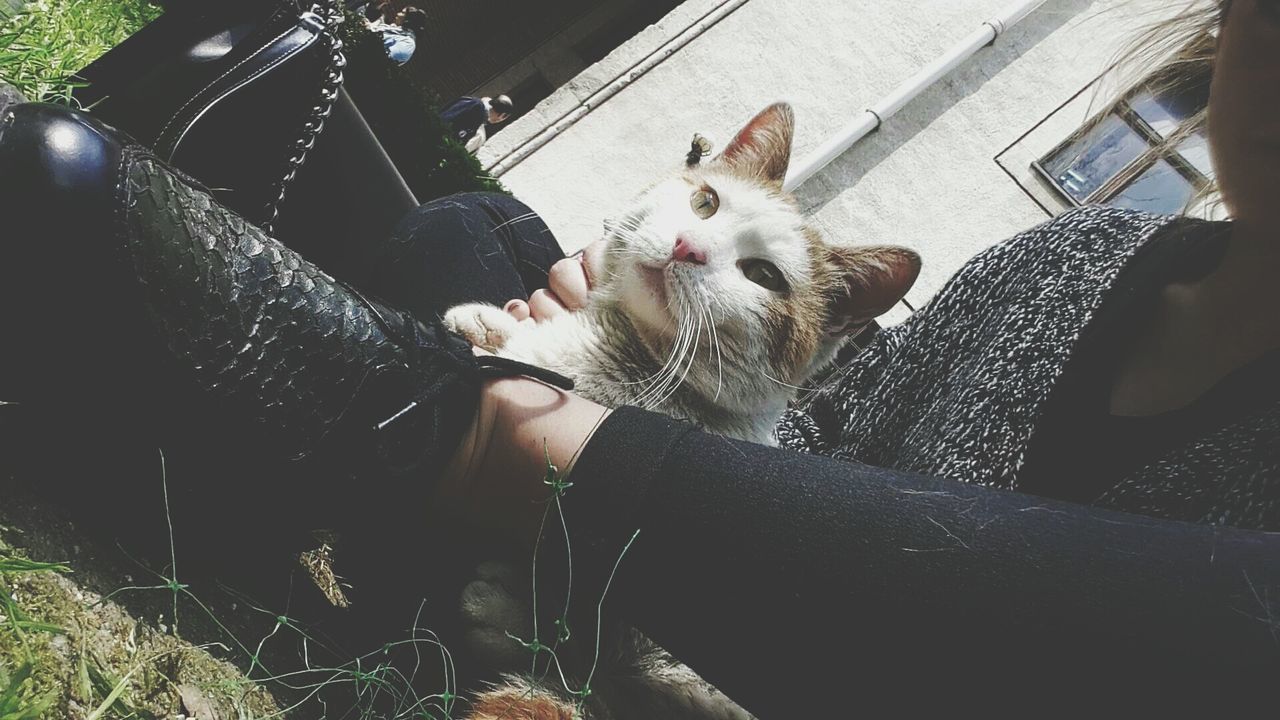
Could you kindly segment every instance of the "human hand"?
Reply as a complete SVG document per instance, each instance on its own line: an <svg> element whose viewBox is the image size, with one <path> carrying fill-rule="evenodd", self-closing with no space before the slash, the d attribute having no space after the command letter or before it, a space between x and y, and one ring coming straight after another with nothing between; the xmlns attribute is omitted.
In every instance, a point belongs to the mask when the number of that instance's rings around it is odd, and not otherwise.
<svg viewBox="0 0 1280 720"><path fill-rule="evenodd" d="M550 268L548 280L549 288L536 290L527 301L515 299L509 302L504 309L519 321L543 322L560 315L587 307L594 280L602 271L601 262L603 251L603 241L596 241L577 254L559 261Z"/></svg>

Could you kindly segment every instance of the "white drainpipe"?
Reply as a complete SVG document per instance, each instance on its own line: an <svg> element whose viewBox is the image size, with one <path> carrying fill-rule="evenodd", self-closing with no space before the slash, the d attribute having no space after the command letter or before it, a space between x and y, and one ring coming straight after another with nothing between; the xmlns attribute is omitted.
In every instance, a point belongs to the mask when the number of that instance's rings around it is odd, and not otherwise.
<svg viewBox="0 0 1280 720"><path fill-rule="evenodd" d="M993 44L998 37L1044 4L1047 0L1019 0L988 21L941 56L894 89L889 95L863 112L854 120L799 161L792 164L784 184L786 190L793 190L846 151L862 138L874 131L909 102L985 47Z"/></svg>
<svg viewBox="0 0 1280 720"><path fill-rule="evenodd" d="M496 178L500 176L548 143L583 117L638 79L713 26L745 4L749 0L724 0L666 43L620 73L573 109L560 116L557 120L538 134L509 151L485 169Z"/></svg>

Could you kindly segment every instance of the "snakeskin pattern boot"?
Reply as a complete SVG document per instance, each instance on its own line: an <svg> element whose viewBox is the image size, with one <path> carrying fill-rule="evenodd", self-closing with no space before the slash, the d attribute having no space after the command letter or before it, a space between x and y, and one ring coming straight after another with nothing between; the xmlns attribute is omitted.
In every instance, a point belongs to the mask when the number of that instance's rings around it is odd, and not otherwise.
<svg viewBox="0 0 1280 720"><path fill-rule="evenodd" d="M387 508L426 502L433 474L449 460L472 418L484 378L522 373L567 386L565 379L495 358L475 358L468 343L449 333L433 318L426 324L360 295L213 200L207 190L89 115L54 106L28 104L11 107L0 120L0 297L3 301L5 349L0 355L0 400L53 413L93 417L156 443L195 441L228 455L308 462L337 476L367 474L412 480L378 487L324 488L325 497L306 501L306 487L286 487L275 495L282 514L311 513L310 526L376 525Z"/></svg>

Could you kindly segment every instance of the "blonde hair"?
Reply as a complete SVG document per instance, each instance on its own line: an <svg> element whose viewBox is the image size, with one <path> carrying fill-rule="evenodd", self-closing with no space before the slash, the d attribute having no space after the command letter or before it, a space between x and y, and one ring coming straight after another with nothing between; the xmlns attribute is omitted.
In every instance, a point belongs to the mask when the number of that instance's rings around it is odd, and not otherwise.
<svg viewBox="0 0 1280 720"><path fill-rule="evenodd" d="M1086 126L1085 131L1092 130L1141 89L1158 96L1176 95L1191 88L1206 85L1212 76L1217 47L1217 32L1225 20L1232 0L1192 0L1176 14L1151 23L1136 35L1114 59L1107 72L1117 76L1126 90L1110 100ZM1206 107L1184 121L1142 157L1141 162L1150 162L1206 127L1209 118ZM1207 184L1191 197L1184 211L1217 195L1213 179L1208 179Z"/></svg>

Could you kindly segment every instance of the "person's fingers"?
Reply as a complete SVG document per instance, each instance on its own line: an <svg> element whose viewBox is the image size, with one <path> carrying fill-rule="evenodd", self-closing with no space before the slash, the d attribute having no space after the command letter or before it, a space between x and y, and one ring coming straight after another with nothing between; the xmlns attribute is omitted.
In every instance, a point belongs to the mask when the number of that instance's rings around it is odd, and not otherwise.
<svg viewBox="0 0 1280 720"><path fill-rule="evenodd" d="M604 276L604 261L606 241L602 239L592 242L583 249L581 256L583 267L587 277L587 281L590 288L595 288L598 279Z"/></svg>
<svg viewBox="0 0 1280 720"><path fill-rule="evenodd" d="M550 269L548 275L548 282L550 289L560 301L565 308L572 310L581 309L587 305L589 290L589 283L585 268L580 256L563 259L554 264Z"/></svg>
<svg viewBox="0 0 1280 720"><path fill-rule="evenodd" d="M545 289L540 289L533 292L528 302L532 317L539 322L545 321L569 311L556 295Z"/></svg>
<svg viewBox="0 0 1280 720"><path fill-rule="evenodd" d="M518 299L513 299L504 306L504 310L518 321L522 321L530 318L531 314L529 304L525 301Z"/></svg>

